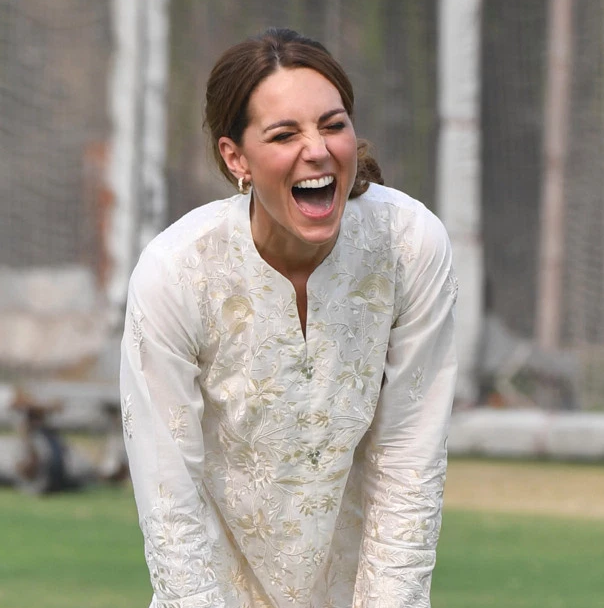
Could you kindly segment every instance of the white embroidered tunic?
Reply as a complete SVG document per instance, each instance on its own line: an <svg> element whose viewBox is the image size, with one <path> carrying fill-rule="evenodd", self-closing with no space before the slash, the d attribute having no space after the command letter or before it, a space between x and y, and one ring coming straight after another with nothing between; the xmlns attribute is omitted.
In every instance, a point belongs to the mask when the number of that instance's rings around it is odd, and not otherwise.
<svg viewBox="0 0 604 608"><path fill-rule="evenodd" d="M293 285L264 261L253 244L249 215L250 196L239 195L195 209L155 238L145 250L131 278L122 353L121 383L124 433L154 595L151 605L158 608L285 608L428 608L430 584L439 530L446 461L446 438L456 370L452 310L457 291L448 239L440 221L420 203L395 190L372 184L366 194L348 201L335 247L309 279L306 339L301 329Z"/></svg>

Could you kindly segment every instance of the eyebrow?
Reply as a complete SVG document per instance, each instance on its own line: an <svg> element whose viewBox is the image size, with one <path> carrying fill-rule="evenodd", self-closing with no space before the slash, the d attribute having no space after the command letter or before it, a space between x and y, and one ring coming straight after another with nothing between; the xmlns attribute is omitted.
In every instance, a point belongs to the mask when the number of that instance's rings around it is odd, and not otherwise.
<svg viewBox="0 0 604 608"><path fill-rule="evenodd" d="M294 120L289 119L285 119L274 123L266 127L263 131L265 133L269 131L283 127L295 127L298 123ZM323 123L328 120L335 115L347 112L344 108L337 108L326 112L319 117L318 124Z"/></svg>

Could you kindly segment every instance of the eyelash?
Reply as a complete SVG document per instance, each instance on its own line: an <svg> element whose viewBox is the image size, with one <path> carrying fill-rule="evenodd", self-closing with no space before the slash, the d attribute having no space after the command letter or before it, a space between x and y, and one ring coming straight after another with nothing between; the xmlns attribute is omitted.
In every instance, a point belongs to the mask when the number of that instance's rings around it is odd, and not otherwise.
<svg viewBox="0 0 604 608"><path fill-rule="evenodd" d="M295 134L292 132L282 132L273 137L272 141L277 142L284 142L291 138ZM331 131L335 131L335 132L343 130L346 126L344 122L337 122L328 125L323 128L326 130Z"/></svg>

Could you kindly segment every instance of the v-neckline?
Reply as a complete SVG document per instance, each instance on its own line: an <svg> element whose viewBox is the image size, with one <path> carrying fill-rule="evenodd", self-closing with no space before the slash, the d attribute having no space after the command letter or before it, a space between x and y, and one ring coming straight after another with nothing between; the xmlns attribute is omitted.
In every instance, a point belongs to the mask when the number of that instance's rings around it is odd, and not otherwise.
<svg viewBox="0 0 604 608"><path fill-rule="evenodd" d="M340 226L339 234L333 247L327 255L308 277L306 284L306 321L303 325L297 306L297 294L295 285L288 277L284 275L268 263L259 253L253 238L250 215L251 193L241 196L238 206L238 213L239 219L245 228L244 232L252 254L261 265L274 277L282 283L286 282L290 290L290 295L293 294L293 300L296 306L298 327L305 343L308 343L309 312L310 306L309 289L309 285L316 282L321 274L322 275L326 268L333 264L336 253L340 246L342 238L342 224L344 220L345 212Z"/></svg>

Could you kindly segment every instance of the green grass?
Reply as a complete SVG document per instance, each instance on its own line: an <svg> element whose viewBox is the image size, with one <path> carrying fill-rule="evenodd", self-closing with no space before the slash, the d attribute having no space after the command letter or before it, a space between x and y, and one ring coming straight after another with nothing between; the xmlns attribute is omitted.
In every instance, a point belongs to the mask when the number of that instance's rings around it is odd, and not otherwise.
<svg viewBox="0 0 604 608"><path fill-rule="evenodd" d="M433 579L433 608L601 608L604 604L604 520L591 521L566 518L445 511L436 567Z"/></svg>
<svg viewBox="0 0 604 608"><path fill-rule="evenodd" d="M105 489L38 498L24 495L10 490L0 490L0 607L7 608L146 608L150 600L150 586L143 555L142 540L130 488Z"/></svg>
<svg viewBox="0 0 604 608"><path fill-rule="evenodd" d="M150 597L150 589L131 490L127 488L101 489L44 498L26 496L10 490L0 490L0 607L8 608L147 608ZM604 604L604 521L482 513L446 510L433 585L433 608L601 608Z"/></svg>

